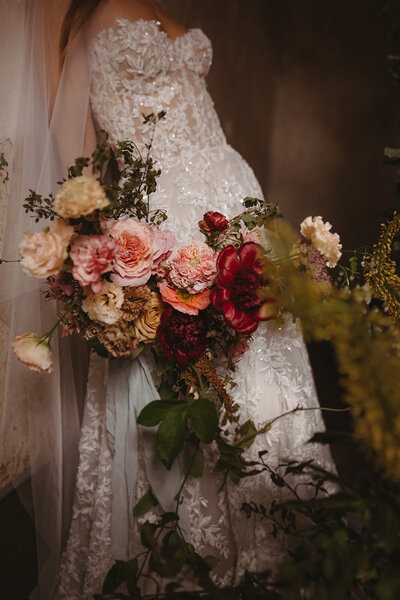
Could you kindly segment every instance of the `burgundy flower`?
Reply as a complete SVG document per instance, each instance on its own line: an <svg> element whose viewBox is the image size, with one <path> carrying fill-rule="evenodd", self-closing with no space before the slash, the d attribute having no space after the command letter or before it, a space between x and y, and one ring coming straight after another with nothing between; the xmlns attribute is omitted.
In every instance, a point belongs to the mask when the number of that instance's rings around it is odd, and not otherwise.
<svg viewBox="0 0 400 600"><path fill-rule="evenodd" d="M228 226L228 221L225 216L218 212L208 211L210 212L205 213L203 217L203 221L200 221L199 224L200 229L208 233L215 231L224 231Z"/></svg>
<svg viewBox="0 0 400 600"><path fill-rule="evenodd" d="M162 351L170 360L176 362L180 368L184 368L190 361L194 361L202 355L206 349L206 341L207 327L204 317L200 315L196 316L191 315L175 310L169 306L164 311L157 332L157 337L160 343Z"/></svg>
<svg viewBox="0 0 400 600"><path fill-rule="evenodd" d="M277 299L273 296L263 297L262 291L266 292L270 284L266 276L263 258L263 250L262 246L253 242L247 242L237 251L233 245L227 246L218 256L217 267L218 273L215 287L211 292L211 301L217 310L222 312L227 322L239 333L250 334L256 329L259 321L268 320L276 316L278 307Z"/></svg>

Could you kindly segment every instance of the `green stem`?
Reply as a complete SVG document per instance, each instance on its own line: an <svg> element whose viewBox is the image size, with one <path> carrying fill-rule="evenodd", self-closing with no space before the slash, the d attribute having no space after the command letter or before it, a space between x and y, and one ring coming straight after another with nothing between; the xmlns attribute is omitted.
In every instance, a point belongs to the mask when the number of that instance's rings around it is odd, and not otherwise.
<svg viewBox="0 0 400 600"><path fill-rule="evenodd" d="M50 342L53 334L55 330L60 323L68 314L72 312L72 307L70 307L67 311L60 315L60 316L52 328L45 334L41 337L41 341L38 343L42 343L46 341Z"/></svg>
<svg viewBox="0 0 400 600"><path fill-rule="evenodd" d="M269 421L259 430L255 434L251 433L241 438L233 443L233 446L238 446L249 441L253 440L255 436L269 431L274 423L280 419L286 416L302 411L312 411L317 410L329 412L348 412L351 410L350 407L339 409L323 407L297 407L280 415Z"/></svg>
<svg viewBox="0 0 400 600"><path fill-rule="evenodd" d="M205 397L206 394L204 386L202 380L201 375L197 368L193 365L191 365L197 377L199 382L200 388L202 395L202 397Z"/></svg>
<svg viewBox="0 0 400 600"><path fill-rule="evenodd" d="M192 469L195 460L199 449L200 442L199 438L196 443L196 448L189 465L186 473L179 489L175 497L176 499L176 508L175 512L178 514L179 507L180 501L180 497L184 488L184 487Z"/></svg>

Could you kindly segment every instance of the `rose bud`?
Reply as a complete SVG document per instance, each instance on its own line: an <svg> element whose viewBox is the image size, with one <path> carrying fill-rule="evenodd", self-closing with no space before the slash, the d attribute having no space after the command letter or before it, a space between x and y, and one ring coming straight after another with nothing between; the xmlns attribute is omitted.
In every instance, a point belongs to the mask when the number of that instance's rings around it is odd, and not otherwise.
<svg viewBox="0 0 400 600"><path fill-rule="evenodd" d="M52 353L49 341L47 338L41 337L33 333L29 333L18 337L16 339L12 344L12 348L15 356L29 368L35 371L48 373L52 371Z"/></svg>
<svg viewBox="0 0 400 600"><path fill-rule="evenodd" d="M200 229L208 233L215 231L223 231L227 228L229 223L225 216L218 212L209 211L203 215L203 220L199 222Z"/></svg>

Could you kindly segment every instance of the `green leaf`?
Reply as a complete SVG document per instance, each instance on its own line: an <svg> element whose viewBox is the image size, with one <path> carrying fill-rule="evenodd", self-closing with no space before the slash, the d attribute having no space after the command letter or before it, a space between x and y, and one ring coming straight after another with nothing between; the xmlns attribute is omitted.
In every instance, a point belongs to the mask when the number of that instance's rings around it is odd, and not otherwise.
<svg viewBox="0 0 400 600"><path fill-rule="evenodd" d="M102 589L102 594L105 595L113 593L117 588L121 582L119 578L118 567L118 563L115 563L108 572L105 579Z"/></svg>
<svg viewBox="0 0 400 600"><path fill-rule="evenodd" d="M190 476L197 478L201 477L203 475L204 465L204 457L202 449L199 447L198 442L197 436L192 434L187 441L185 448L184 458L185 470L186 472L191 466L190 472Z"/></svg>
<svg viewBox="0 0 400 600"><path fill-rule="evenodd" d="M176 401L178 397L177 393L173 391L172 386L167 383L166 381L162 381L158 389L158 391L161 400L170 401Z"/></svg>
<svg viewBox="0 0 400 600"><path fill-rule="evenodd" d="M162 375L173 367L173 364L169 359L162 355L158 356L157 354L156 363L156 372L157 376L162 376Z"/></svg>
<svg viewBox="0 0 400 600"><path fill-rule="evenodd" d="M156 541L155 536L156 526L148 521L147 521L142 525L141 530L141 542L143 546L147 548L152 550L156 549Z"/></svg>
<svg viewBox="0 0 400 600"><path fill-rule="evenodd" d="M179 516L177 513L173 512L166 512L168 513L163 513L160 518L160 524L163 525L174 521L178 521L179 520Z"/></svg>
<svg viewBox="0 0 400 600"><path fill-rule="evenodd" d="M156 445L158 454L161 460L168 470L170 470L175 459L181 450L188 433L187 419L188 417L188 406L184 403L179 403L170 408L166 414L157 432L157 441Z"/></svg>
<svg viewBox="0 0 400 600"><path fill-rule="evenodd" d="M141 353L144 349L145 348L145 344L144 343L140 343L137 347L131 354L129 358L132 359L136 359Z"/></svg>
<svg viewBox="0 0 400 600"><path fill-rule="evenodd" d="M86 344L90 347L94 349L97 354L105 358L109 357L108 356L108 353L105 347L99 341L97 336L95 336L91 338L87 340L86 339Z"/></svg>
<svg viewBox="0 0 400 600"><path fill-rule="evenodd" d="M239 439L236 445L244 449L251 447L257 434L257 430L252 420L249 420L241 425L239 432L240 436L243 440Z"/></svg>
<svg viewBox="0 0 400 600"><path fill-rule="evenodd" d="M142 497L135 506L133 512L133 517L138 517L143 515L148 512L151 508L158 505L158 501L152 492L151 487Z"/></svg>
<svg viewBox="0 0 400 600"><path fill-rule="evenodd" d="M217 431L219 420L215 405L205 398L200 398L191 405L189 409L189 418L194 431L200 440L207 444L212 442L215 438Z"/></svg>
<svg viewBox="0 0 400 600"><path fill-rule="evenodd" d="M139 415L137 419L137 423L144 426L150 427L155 426L161 422L164 418L167 413L175 404L167 401L161 400L157 400L152 402L151 402L143 408Z"/></svg>

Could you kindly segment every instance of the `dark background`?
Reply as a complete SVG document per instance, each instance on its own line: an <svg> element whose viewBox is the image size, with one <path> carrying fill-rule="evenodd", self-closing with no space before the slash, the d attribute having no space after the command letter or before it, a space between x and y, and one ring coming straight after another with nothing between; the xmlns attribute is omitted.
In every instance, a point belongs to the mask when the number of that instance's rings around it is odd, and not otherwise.
<svg viewBox="0 0 400 600"><path fill-rule="evenodd" d="M166 0L162 3L174 16L188 27L201 27L211 40L214 48L214 59L208 79L209 88L229 142L241 153L253 168L268 199L279 204L286 217L296 226L308 215L322 215L341 236L346 250L371 242L376 236L382 211L393 203L394 169L383 165L383 148L398 145L400 130L399 91L390 79L387 55L400 52L387 36L381 14L388 1L376 0Z"/></svg>
<svg viewBox="0 0 400 600"><path fill-rule="evenodd" d="M400 89L395 87L389 75L388 55L398 52L388 36L380 15L387 2L376 0L164 0L163 5L179 21L189 27L201 27L211 40L214 48L213 66L208 78L209 87L228 140L246 159L253 168L268 199L279 204L285 215L295 227L308 215L322 215L341 236L346 250L375 240L383 211L394 205L395 168L382 165L384 146L398 146L400 141ZM26 600L35 578L34 531L14 493L0 502L0 600ZM324 405L340 406L340 394L330 346L309 347L320 398ZM328 418L329 429L337 429L350 424L342 415ZM351 464L344 450L335 453L340 469Z"/></svg>

